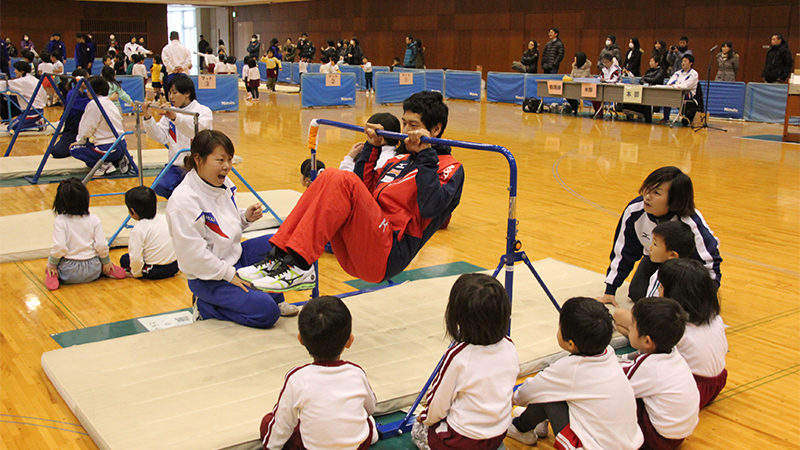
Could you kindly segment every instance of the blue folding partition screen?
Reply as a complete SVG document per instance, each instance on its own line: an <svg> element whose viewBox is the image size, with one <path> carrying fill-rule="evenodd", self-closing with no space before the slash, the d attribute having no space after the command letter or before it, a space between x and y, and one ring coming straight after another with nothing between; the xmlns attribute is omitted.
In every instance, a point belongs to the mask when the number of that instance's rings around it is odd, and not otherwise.
<svg viewBox="0 0 800 450"><path fill-rule="evenodd" d="M356 85L356 90L362 90L364 82L363 81L363 71L360 66L355 66L342 64L338 66L341 73L352 73L355 75Z"/></svg>
<svg viewBox="0 0 800 450"><path fill-rule="evenodd" d="M286 83L290 83L294 84L292 78L292 67L296 64L288 62L283 62L278 74L278 82Z"/></svg>
<svg viewBox="0 0 800 450"><path fill-rule="evenodd" d="M375 101L380 104L391 103L400 103L414 93L425 90L425 73L412 73L412 83L400 85L400 73L396 72L377 72L374 77L375 89Z"/></svg>
<svg viewBox="0 0 800 450"><path fill-rule="evenodd" d="M424 71L425 75L425 90L442 93L444 96L445 82L445 72L442 70L427 69Z"/></svg>
<svg viewBox="0 0 800 450"><path fill-rule="evenodd" d="M216 89L206 89L199 86L197 74L190 76L195 85L197 101L202 104L208 107L213 111L230 111L239 109L239 79L237 75L215 75Z"/></svg>
<svg viewBox="0 0 800 450"><path fill-rule="evenodd" d="M489 72L487 78L487 100L491 102L513 103L522 104L525 97L525 74L520 73Z"/></svg>
<svg viewBox="0 0 800 450"><path fill-rule="evenodd" d="M700 81L704 103L708 95L707 110L710 116L737 119L742 119L744 116L746 89L745 83L741 82L721 82L711 81L709 86L706 81Z"/></svg>
<svg viewBox="0 0 800 450"><path fill-rule="evenodd" d="M356 84L356 77L354 73L340 73L340 86L326 86L326 82L327 74L311 73L305 73L301 80L301 105L303 108L319 106L355 106Z"/></svg>
<svg viewBox="0 0 800 450"><path fill-rule="evenodd" d="M375 74L378 72L389 72L389 67L387 66L373 66L372 68L373 78L372 87L374 90L375 84ZM364 78L362 85L365 89L366 87L366 81ZM362 73L363 77L364 76L366 75Z"/></svg>
<svg viewBox="0 0 800 450"><path fill-rule="evenodd" d="M785 119L785 113L788 90L788 84L748 83L746 89L746 94L744 116L745 120L752 121L774 123L783 123Z"/></svg>
<svg viewBox="0 0 800 450"><path fill-rule="evenodd" d="M473 71L448 70L446 76L445 91L444 96L445 98L481 101L481 72Z"/></svg>
<svg viewBox="0 0 800 450"><path fill-rule="evenodd" d="M145 92L144 81L141 76L126 76L119 75L115 78L120 84L121 88L130 96L132 100L143 102L145 101ZM122 109L122 113L132 113L133 109L131 105L121 102Z"/></svg>

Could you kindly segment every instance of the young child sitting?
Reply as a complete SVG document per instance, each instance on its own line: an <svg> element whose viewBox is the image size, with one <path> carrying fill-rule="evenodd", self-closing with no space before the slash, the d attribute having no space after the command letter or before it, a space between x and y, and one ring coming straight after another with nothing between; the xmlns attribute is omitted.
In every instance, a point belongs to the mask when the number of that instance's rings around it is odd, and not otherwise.
<svg viewBox="0 0 800 450"><path fill-rule="evenodd" d="M175 275L179 270L165 215L157 214L157 197L153 190L145 186L140 186L131 189L125 193L125 203L132 219L138 221L131 231L128 247L129 253L124 254L120 259L120 266L125 269L129 276L136 278L155 279L169 278Z"/></svg>
<svg viewBox="0 0 800 450"><path fill-rule="evenodd" d="M310 186L312 182L311 177L311 160L312 159L308 158L301 163L300 172L302 177L301 181L302 185L306 188ZM321 160L317 159L317 176L327 167Z"/></svg>
<svg viewBox="0 0 800 450"><path fill-rule="evenodd" d="M668 298L650 297L641 300L634 305L629 337L632 346L642 354L633 361L622 361L623 366L637 399L637 418L645 440L643 449L671 450L677 448L694 430L699 420L699 394L688 365L675 347L683 335L686 322L686 314L677 302Z"/></svg>
<svg viewBox="0 0 800 450"><path fill-rule="evenodd" d="M653 230L651 244L649 248L651 262L659 265L671 259L684 258L690 258L695 248L695 238L690 226L678 220L659 223ZM622 335L627 336L631 320L631 311L626 309L617 309L614 313L614 318L617 328ZM647 297L659 296L658 270L651 276L647 290Z"/></svg>
<svg viewBox="0 0 800 450"><path fill-rule="evenodd" d="M632 450L640 448L644 439L637 423L634 391L620 367L613 349L609 345L613 331L612 318L605 306L590 298L576 297L565 302L561 310L557 338L559 345L570 354L554 363L534 377L527 379L514 395L514 403L527 406L522 414L513 420L508 430L508 437L532 446L539 437L547 436L547 419L553 428L557 448L582 448Z"/></svg>
<svg viewBox="0 0 800 450"><path fill-rule="evenodd" d="M662 295L673 299L679 303L688 314L688 321L683 337L677 344L677 349L687 363L694 377L700 396L700 409L712 402L726 384L727 372L725 368L728 345L725 332L725 325L721 317L716 283L712 280L707 270L700 262L694 260L680 259L664 263L659 270L659 277L661 284Z"/></svg>
<svg viewBox="0 0 800 450"><path fill-rule="evenodd" d="M315 361L293 369L287 373L281 393L273 410L264 416L259 428L264 450L336 449L345 448L365 450L378 440L377 428L372 417L377 402L364 371L358 365L340 359L342 352L353 344L354 337L351 333L352 319L349 310L340 299L330 296L323 296L311 300L301 310L298 319L298 339Z"/></svg>
<svg viewBox="0 0 800 450"><path fill-rule="evenodd" d="M505 289L495 278L484 274L465 274L458 278L451 290L445 314L446 329L453 342L446 352L437 375L427 396L427 405L412 427L412 441L421 450L468 449L495 450L501 445L511 421L512 398L514 386L519 372L519 361L515 345L506 335L510 318L511 306Z"/></svg>
<svg viewBox="0 0 800 450"><path fill-rule="evenodd" d="M397 139L381 137L380 154L374 169L377 173L385 164L389 160L394 157L399 153L405 153L404 149L398 150L400 143ZM393 114L386 112L373 114L367 121L367 123L380 124L384 130L400 133L401 129L400 121ZM353 172L355 169L355 161L361 153L365 144L364 141L354 144L349 153L345 156L340 164L339 169Z"/></svg>

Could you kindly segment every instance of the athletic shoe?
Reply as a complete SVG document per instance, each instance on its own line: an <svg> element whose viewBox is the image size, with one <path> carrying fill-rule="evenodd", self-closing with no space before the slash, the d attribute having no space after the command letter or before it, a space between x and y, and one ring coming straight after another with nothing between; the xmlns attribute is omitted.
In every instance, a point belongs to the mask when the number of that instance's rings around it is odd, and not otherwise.
<svg viewBox="0 0 800 450"><path fill-rule="evenodd" d="M46 274L45 279L45 286L50 290L54 290L58 289L59 285L59 280L57 275L53 276Z"/></svg>
<svg viewBox="0 0 800 450"><path fill-rule="evenodd" d="M316 280L316 275L312 267L305 271L299 267L282 262L279 266L269 273L266 277L253 281L252 284L255 288L267 292L285 292L293 290L309 290L314 288Z"/></svg>
<svg viewBox="0 0 800 450"><path fill-rule="evenodd" d="M124 157L120 159L119 164L119 169L120 173L125 174L129 172L130 168L130 166L129 161L127 156L122 156Z"/></svg>
<svg viewBox="0 0 800 450"><path fill-rule="evenodd" d="M292 317L298 315L300 310L298 306L292 304L285 301L278 304L280 311L282 317Z"/></svg>
<svg viewBox="0 0 800 450"><path fill-rule="evenodd" d="M547 438L549 431L549 420L545 420L537 425L534 429L534 431L538 438Z"/></svg>
<svg viewBox="0 0 800 450"><path fill-rule="evenodd" d="M280 259L267 255L264 259L251 266L243 267L237 270L237 275L242 279L246 281L251 282L268 276L270 272L274 270L281 263Z"/></svg>
<svg viewBox="0 0 800 450"><path fill-rule="evenodd" d="M97 178L105 176L114 172L117 170L113 165L114 164L107 162L103 162L93 176L95 178Z"/></svg>
<svg viewBox="0 0 800 450"><path fill-rule="evenodd" d="M538 439L538 437L534 430L529 431L524 433L519 431L512 422L509 426L506 436L527 445L535 445Z"/></svg>

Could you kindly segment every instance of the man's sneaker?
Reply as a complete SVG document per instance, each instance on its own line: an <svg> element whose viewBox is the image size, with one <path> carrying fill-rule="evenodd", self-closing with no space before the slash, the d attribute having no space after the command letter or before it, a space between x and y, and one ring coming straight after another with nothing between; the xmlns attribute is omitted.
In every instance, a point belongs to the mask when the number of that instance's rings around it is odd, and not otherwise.
<svg viewBox="0 0 800 450"><path fill-rule="evenodd" d="M534 429L534 431L538 438L547 438L547 437L549 433L549 420L545 420L537 425Z"/></svg>
<svg viewBox="0 0 800 450"><path fill-rule="evenodd" d="M253 281L252 284L255 288L267 292L285 292L293 290L309 290L314 288L316 280L316 276L313 267L305 270L298 267L281 262L279 266L269 273L266 277Z"/></svg>
<svg viewBox="0 0 800 450"><path fill-rule="evenodd" d="M267 255L264 259L251 266L243 267L237 270L237 275L242 279L246 281L251 282L268 276L270 272L277 268L281 264L281 260L271 255Z"/></svg>
<svg viewBox="0 0 800 450"><path fill-rule="evenodd" d="M278 304L280 311L282 317L292 317L298 315L300 309L299 307L285 301Z"/></svg>
<svg viewBox="0 0 800 450"><path fill-rule="evenodd" d="M535 445L538 439L538 437L534 429L527 432L520 432L512 422L509 426L506 437L509 437L524 444L531 445Z"/></svg>
<svg viewBox="0 0 800 450"><path fill-rule="evenodd" d="M124 157L120 159L119 164L119 169L120 173L125 174L129 172L130 168L129 159L128 161L128 156L122 156Z"/></svg>
<svg viewBox="0 0 800 450"><path fill-rule="evenodd" d="M116 169L111 162L103 162L93 176L95 178L102 177L112 173L116 171Z"/></svg>

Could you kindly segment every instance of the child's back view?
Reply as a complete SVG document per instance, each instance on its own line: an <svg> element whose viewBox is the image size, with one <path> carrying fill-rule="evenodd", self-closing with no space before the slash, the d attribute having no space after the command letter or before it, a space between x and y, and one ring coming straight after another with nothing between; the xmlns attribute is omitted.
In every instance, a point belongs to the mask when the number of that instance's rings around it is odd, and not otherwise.
<svg viewBox="0 0 800 450"><path fill-rule="evenodd" d="M132 219L138 221L131 231L128 247L130 251L121 257L120 264L133 278L160 279L174 276L179 270L165 215L157 214L157 197L153 190L145 186L140 186L130 189L125 195L125 202Z"/></svg>
<svg viewBox="0 0 800 450"><path fill-rule="evenodd" d="M302 308L298 319L299 339L314 359L313 363L297 367L288 372L279 398L273 410L263 418L260 427L263 446L266 450L323 449L354 449L365 450L378 440L377 428L371 415L376 408L376 399L363 370L355 364L340 359L343 350L350 347L355 337L351 333L351 315L345 304L337 297L323 296L311 300Z"/></svg>
<svg viewBox="0 0 800 450"><path fill-rule="evenodd" d="M614 350L609 345L613 331L611 316L605 306L590 298L578 297L569 300L562 306L557 337L560 346L571 354L554 363L534 377L527 379L514 395L514 404L527 405L524 412L512 421L507 436L531 446L540 437L547 436L546 419L551 423L555 437L556 449L583 448L587 450L613 449L626 450L638 449L644 440L637 423L634 393L616 358Z"/></svg>

